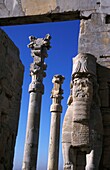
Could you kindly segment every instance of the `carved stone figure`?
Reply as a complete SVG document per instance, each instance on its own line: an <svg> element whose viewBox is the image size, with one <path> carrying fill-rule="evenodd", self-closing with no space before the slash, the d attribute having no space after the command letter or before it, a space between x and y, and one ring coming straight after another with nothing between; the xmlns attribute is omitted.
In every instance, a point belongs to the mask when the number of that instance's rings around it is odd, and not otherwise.
<svg viewBox="0 0 110 170"><path fill-rule="evenodd" d="M99 162L101 157L102 147L103 128L102 123L102 119L100 109L100 104L98 94L98 87L96 73L96 60L94 56L93 55L80 53L73 60L73 68L71 84L71 92L68 101L68 107L64 120L63 124L62 139L63 152L64 162L64 169L75 170L83 169L90 170L98 170Z"/></svg>

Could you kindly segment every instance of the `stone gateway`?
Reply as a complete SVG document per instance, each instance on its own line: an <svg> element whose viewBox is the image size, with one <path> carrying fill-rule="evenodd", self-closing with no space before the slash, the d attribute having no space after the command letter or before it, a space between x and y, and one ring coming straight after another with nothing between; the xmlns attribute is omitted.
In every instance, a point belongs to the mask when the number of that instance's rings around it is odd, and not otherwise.
<svg viewBox="0 0 110 170"><path fill-rule="evenodd" d="M67 170L67 169L78 170L80 166L81 170L87 169L85 170L98 170L102 152L103 127L101 113L100 109L100 105L98 93L97 73L96 70L96 59L93 55L85 53L79 53L73 60L73 67L71 85L71 93L69 97L68 103L68 107L67 111L65 115L63 126L62 135L63 156L64 158L64 169Z"/></svg>
<svg viewBox="0 0 110 170"><path fill-rule="evenodd" d="M93 169L97 170L110 170L110 0L39 0L0 0L0 25L10 25L39 23L71 20L80 19L80 27L78 47L78 56L74 59L74 63L71 82L70 95L68 101L68 108L64 118L63 129L63 136L62 140L64 161L64 168L67 169L73 168L78 170L82 170L86 167L87 170ZM23 78L23 66L19 59L19 53L14 44L9 39L4 32L0 30L0 47L1 51L0 64L0 92L1 102L0 106L1 126L0 133L1 137L4 141L4 145L0 140L0 170L12 169L12 165L14 153L15 139L16 139L18 124L22 82ZM37 72L38 77L33 79L39 82L43 78L39 76L39 66L32 64L31 67L31 73L34 74ZM30 96L33 95L35 100L37 95L32 91L39 90L35 88L35 84L30 84ZM41 60L36 60L36 56L33 56L38 64ZM32 55L35 55L35 51L32 49ZM30 39L35 42L34 36ZM41 99L41 88L40 90L39 96ZM38 105L40 109L40 99ZM37 128L39 130L39 123ZM8 60L5 60L7 56ZM10 109L8 108L10 103Z"/></svg>

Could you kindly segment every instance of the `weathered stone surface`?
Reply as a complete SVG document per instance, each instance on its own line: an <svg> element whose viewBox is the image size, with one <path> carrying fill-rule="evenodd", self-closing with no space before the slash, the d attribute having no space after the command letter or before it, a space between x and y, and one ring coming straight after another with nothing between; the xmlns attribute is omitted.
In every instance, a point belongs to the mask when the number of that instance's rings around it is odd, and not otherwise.
<svg viewBox="0 0 110 170"><path fill-rule="evenodd" d="M28 1L30 0L9 0L0 0L0 25L24 24L28 23L51 22L64 20L81 19L81 26L79 40L79 52L86 53L90 53L96 56L97 60L100 65L100 69L98 65L98 74L99 90L101 109L105 111L110 108L109 96L110 86L110 73L109 69L110 67L110 46L109 48L110 40L110 0L83 0L53 0L55 1L47 0L48 1L41 0L40 2L36 0ZM104 129L107 123L109 124L109 119L110 111L108 111L107 117L105 112L103 113ZM106 162L103 165L103 156L102 159L100 170L105 168L110 169L109 163L106 168ZM9 81L13 81L12 80L11 72L7 71L8 67L4 72L6 73L9 78ZM4 64L3 61L0 61L0 66L1 78L2 76L3 69L2 65ZM1 50L0 56L4 57L3 56L5 49L4 45L1 45L2 52ZM12 90L7 90L6 95L8 96L12 96ZM110 159L107 153L107 156L104 156L104 161ZM103 140L107 142L107 138L105 139L105 135ZM2 86L0 86L0 93L2 90ZM71 96L69 102L73 100ZM104 146L103 153L104 153L105 148ZM69 114L67 120L69 119ZM3 38L1 33L0 37L1 36ZM11 60L9 64L10 66ZM8 89L8 87L4 88ZM13 55L15 54L10 54ZM109 140L109 135L108 138Z"/></svg>
<svg viewBox="0 0 110 170"><path fill-rule="evenodd" d="M108 61L108 68L110 65L110 57L109 59L110 53L110 45L109 47L110 41L110 35L109 28L110 30L110 25L105 23L105 21L106 15L104 14L100 15L102 14L94 13L96 14L92 14L91 18L87 20L81 20L80 28L79 43L79 52L89 53L94 55L95 56L96 56L98 64L99 62L103 64L100 65L106 66L106 65Z"/></svg>
<svg viewBox="0 0 110 170"><path fill-rule="evenodd" d="M98 76L99 88L99 92L101 104L101 109L103 121L104 129L104 133L103 146L102 159L101 163L100 170L104 170L102 169L106 168L110 169L110 165L109 163L110 157L110 153L109 155L110 151L109 147L110 145L110 100L109 96L110 92L110 86L109 82L110 78L110 70L108 66L108 64L110 62L102 63L104 62L99 62L102 64L100 65L98 65L97 70L98 68ZM104 65L106 66L104 66L100 66L102 65ZM105 150L107 149L108 151ZM107 61L107 59L105 60ZM107 65L105 64L107 63L107 64Z"/></svg>
<svg viewBox="0 0 110 170"><path fill-rule="evenodd" d="M47 169L50 170L58 170L59 153L59 147L60 131L60 115L62 111L61 99L62 101L63 97L62 98L63 91L61 87L63 83L64 79L65 78L61 75L55 75L52 80L52 81L54 84L54 86L51 93L52 103L51 108L50 106L51 116L51 120L50 133L50 137L49 152L48 161L48 165Z"/></svg>
<svg viewBox="0 0 110 170"><path fill-rule="evenodd" d="M74 131L72 133L72 138L76 140L74 140L72 141L72 145L75 147L79 147L79 145L82 147L84 147L88 145L89 145L90 141L88 135L89 137L90 132L89 131L88 124L82 124L75 122L77 123L73 124L73 127Z"/></svg>
<svg viewBox="0 0 110 170"><path fill-rule="evenodd" d="M24 155L22 169L24 170L28 170L32 169L35 170L36 168L37 162L38 146L39 136L40 118L41 105L42 95L44 92L43 78L47 75L46 74L44 71L45 71L47 66L44 61L47 56L47 50L49 50L50 46L50 40L51 38L49 34L48 34L43 38L37 38L33 36L30 36L29 38L30 42L28 46L31 50L31 55L33 58L33 62L30 66L30 74L32 77L32 81L29 86L29 90L30 96L28 112L27 128L26 133L26 138L24 151Z"/></svg>
<svg viewBox="0 0 110 170"><path fill-rule="evenodd" d="M109 6L107 7L109 1L101 1L101 4L100 9L102 9L102 13L104 14L96 13L92 14L91 18L90 18L87 20L82 19L81 22L80 28L79 43L79 52L83 52L88 53L88 52L94 55L97 59L98 64L97 65L97 75L99 86L99 92L101 109L103 122L104 128L104 132L103 147L102 156L100 164L100 170L102 170L106 168L109 168L110 170L110 166L106 161L106 160L110 160L110 155L105 153L107 143L109 143L110 131L110 125L109 127L110 121L110 96L109 98L110 90L110 50L110 25L108 21L107 23L107 19L106 12L107 14L107 9ZM105 11L104 9L105 7Z"/></svg>
<svg viewBox="0 0 110 170"><path fill-rule="evenodd" d="M23 16L24 14L23 9L22 11L22 7L21 0L9 0L11 1L6 0L4 2L3 0L0 4L1 8L0 9L0 16L4 18L6 17L10 17L15 16L13 17L18 16Z"/></svg>
<svg viewBox="0 0 110 170"><path fill-rule="evenodd" d="M108 23L106 23L106 13L107 8L104 11L102 10L104 14L92 14L91 18L87 20L84 20L84 18L81 22L81 26L79 38L79 52L88 52L96 56L98 64L97 67L97 74L99 86L99 92L101 108L103 122L104 128L104 134L103 145L102 149L103 149L102 153L102 158L100 164L100 170L102 170L106 168L110 169L110 165L108 161L110 157L109 153L110 149L106 154L106 145L108 145L107 143L109 143L110 139L110 120L109 122L110 116L110 96L109 98L110 90L110 82L109 84L110 76L110 30L110 24ZM102 5L107 7L106 4L107 3L109 3L109 1L103 1Z"/></svg>
<svg viewBox="0 0 110 170"><path fill-rule="evenodd" d="M38 15L41 14L45 14L49 12L50 11L56 10L55 9L57 5L56 2L56 0L45 0L47 1L43 0L38 1L40 0L30 0L32 1L28 0L22 0L22 3L23 11L25 11L25 15L36 15L36 11Z"/></svg>
<svg viewBox="0 0 110 170"><path fill-rule="evenodd" d="M98 86L96 76L97 75L96 70L96 60L94 56L90 54L86 53L79 53L73 60L72 80L71 83L71 91L69 99L71 101L68 101L69 105L64 119L62 135L63 154L64 158L64 169L84 169L88 170L92 169L92 165L93 166L97 169L98 169L102 151L102 140L103 132L102 119L100 110L100 106L98 94ZM78 165L78 153L82 151L84 158L85 156L86 161L82 162L82 167L80 163ZM70 150L73 150L73 157L70 156Z"/></svg>
<svg viewBox="0 0 110 170"><path fill-rule="evenodd" d="M58 1L58 5L61 12L68 11L80 11L80 15L83 16L87 16L94 12L96 11L94 10L99 10L98 6L97 5L97 0L91 0L93 1L89 0L82 0L84 1L78 0L68 0L70 1L62 0L58 0L57 3ZM110 7L110 4L109 5Z"/></svg>
<svg viewBox="0 0 110 170"><path fill-rule="evenodd" d="M19 51L18 49L5 33L0 29L0 50L1 48L0 57L0 168L1 170L5 170L12 169L13 165L14 148L15 146L16 139L18 127L19 116L20 108L21 94L22 90L23 76L24 68L19 58ZM19 73L19 79L17 75L17 74Z"/></svg>
<svg viewBox="0 0 110 170"><path fill-rule="evenodd" d="M47 22L56 21L77 19L84 17L88 17L93 13L108 14L109 16L110 12L110 4L109 0L99 0L101 1L95 0L70 0L69 1L63 0L38 0L30 0L32 1L26 0L10 0L10 2L7 0L0 2L0 18L4 18L0 20L1 25L16 24L21 23L23 24L35 22ZM32 16L32 18L29 17ZM9 17L10 21L8 19ZM17 17L16 19L14 18ZM60 18L59 16L60 14Z"/></svg>

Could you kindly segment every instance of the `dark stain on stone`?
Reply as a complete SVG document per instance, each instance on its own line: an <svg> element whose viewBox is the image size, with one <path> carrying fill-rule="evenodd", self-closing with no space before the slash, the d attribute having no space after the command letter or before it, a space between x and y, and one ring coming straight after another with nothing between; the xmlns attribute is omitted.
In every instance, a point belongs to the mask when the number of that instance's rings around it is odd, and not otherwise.
<svg viewBox="0 0 110 170"><path fill-rule="evenodd" d="M105 23L108 24L110 24L110 15L106 15L105 19Z"/></svg>

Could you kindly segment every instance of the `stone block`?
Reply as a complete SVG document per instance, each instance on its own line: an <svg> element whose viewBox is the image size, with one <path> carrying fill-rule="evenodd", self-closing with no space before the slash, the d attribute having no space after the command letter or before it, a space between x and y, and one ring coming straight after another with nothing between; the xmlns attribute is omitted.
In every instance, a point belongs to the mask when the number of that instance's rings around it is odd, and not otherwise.
<svg viewBox="0 0 110 170"><path fill-rule="evenodd" d="M110 125L110 113L108 114L105 113L103 116L103 120L104 124L109 125Z"/></svg>
<svg viewBox="0 0 110 170"><path fill-rule="evenodd" d="M103 156L104 154L103 159L103 163L104 167L109 169L110 165L110 147L107 147L106 151L105 149Z"/></svg>
<svg viewBox="0 0 110 170"><path fill-rule="evenodd" d="M110 126L108 125L104 127L104 136L107 136L105 137L110 136Z"/></svg>
<svg viewBox="0 0 110 170"><path fill-rule="evenodd" d="M105 135L104 139L103 144L104 142L104 147L110 147L110 136L106 137ZM110 149L109 148L109 150L110 150Z"/></svg>
<svg viewBox="0 0 110 170"><path fill-rule="evenodd" d="M77 170L84 170L84 166L77 166Z"/></svg>
<svg viewBox="0 0 110 170"><path fill-rule="evenodd" d="M108 30L109 24L105 24L105 17L107 15L103 15L95 13L93 14L92 14L90 19L86 20L81 20L81 28L79 36L79 52L88 53L92 54L97 57L99 63L100 63L106 67L105 62L108 58L101 62L102 58L99 57L102 56L110 56L110 49L109 45L110 37L110 32ZM107 61L106 64L108 63Z"/></svg>
<svg viewBox="0 0 110 170"><path fill-rule="evenodd" d="M100 92L99 93L100 99L101 107L109 107L109 95L108 94L109 90L107 89L102 89L98 91Z"/></svg>
<svg viewBox="0 0 110 170"><path fill-rule="evenodd" d="M84 166L85 166L86 162L86 158L85 155L86 157L85 152L81 152L81 151L77 153L77 163L76 164L78 165L78 169L80 166L80 168Z"/></svg>
<svg viewBox="0 0 110 170"><path fill-rule="evenodd" d="M15 62L16 60L16 62L20 60L19 56L18 58L19 54L19 49L17 48L15 48L15 44L11 41L10 43L10 47L7 47L7 54L8 54L12 57ZM7 39L8 37L4 40L7 41L7 45L6 43L6 47L9 42L9 40L8 42ZM8 57L8 56L7 55L7 57Z"/></svg>
<svg viewBox="0 0 110 170"><path fill-rule="evenodd" d="M5 0L5 2L4 3L7 8L8 11L12 11L13 6L12 3L13 5L13 0L7 1L9 0Z"/></svg>
<svg viewBox="0 0 110 170"><path fill-rule="evenodd" d="M90 134L88 126L89 125L77 123L75 122L73 126L74 132L73 134L72 132L72 143L73 147L78 147L78 146L82 147L89 146L90 141L89 140L89 132Z"/></svg>
<svg viewBox="0 0 110 170"><path fill-rule="evenodd" d="M6 20L0 20L2 25L7 24L5 25L16 23L21 23L23 24L35 22L43 22L58 21L65 20L80 19L80 15L82 17L88 17L93 13L98 13L102 14L102 13L106 14L110 14L110 4L109 0L100 0L100 2L96 0L71 0L65 1L67 0L46 0L48 1L42 0L30 0L32 1L26 0L4 0L6 1L2 1L0 5L0 18L4 19ZM14 17L17 17L17 20L14 20ZM29 17L30 19L26 18Z"/></svg>
<svg viewBox="0 0 110 170"><path fill-rule="evenodd" d="M0 138L2 139L0 142L0 163L1 170L12 169L13 163L14 149L16 138L18 127L19 116L20 110L20 105L22 89L23 75L23 70L24 72L23 66L19 58L19 51L12 41L9 38L0 28L0 45L1 49L0 58L0 120L1 124L0 125ZM19 77L19 79L17 75L20 71ZM16 74L15 70L18 70L17 74ZM19 67L16 66L19 65Z"/></svg>
<svg viewBox="0 0 110 170"><path fill-rule="evenodd" d="M101 6L109 7L110 5L110 1L108 0L101 0Z"/></svg>
<svg viewBox="0 0 110 170"><path fill-rule="evenodd" d="M3 113L8 114L10 107L10 101L6 95L5 96L5 92L2 92L1 96L0 94L0 102L1 104L0 109Z"/></svg>
<svg viewBox="0 0 110 170"><path fill-rule="evenodd" d="M5 6L5 4L1 3L0 6L0 17L4 18L5 17L9 17L9 12Z"/></svg>
<svg viewBox="0 0 110 170"><path fill-rule="evenodd" d="M17 81L15 82L20 86L21 86L23 82L22 83L23 77L22 71L23 73L24 71L24 67L20 64L22 63L17 63L15 68L14 71L13 79Z"/></svg>
<svg viewBox="0 0 110 170"><path fill-rule="evenodd" d="M55 10L56 6L57 8L56 0L45 0L47 1L43 0L38 1L40 0L30 0L32 1L28 0L22 0L22 5L23 11L24 11L26 15L36 15L36 11L38 15L41 14L45 14L51 11Z"/></svg>

